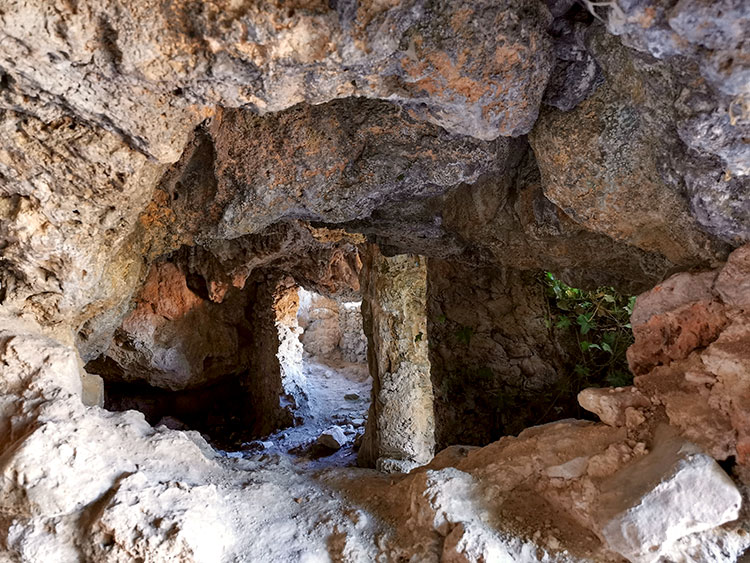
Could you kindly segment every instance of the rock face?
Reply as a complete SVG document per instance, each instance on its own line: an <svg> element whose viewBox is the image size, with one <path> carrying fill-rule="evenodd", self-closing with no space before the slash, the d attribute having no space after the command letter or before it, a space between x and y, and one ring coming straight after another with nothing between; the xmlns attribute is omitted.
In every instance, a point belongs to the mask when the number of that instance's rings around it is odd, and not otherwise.
<svg viewBox="0 0 750 563"><path fill-rule="evenodd" d="M358 464L372 467L382 460L394 460L422 464L433 458L435 444L435 422L433 412L433 393L428 355L427 328L427 263L423 256L403 255L390 258L382 255L376 246L369 245L365 254L362 273L363 314L365 333L368 339L368 362L373 380L372 399L366 429L358 457Z"/></svg>
<svg viewBox="0 0 750 563"><path fill-rule="evenodd" d="M639 59L608 39L605 72L611 71L605 84L573 111L544 110L530 138L541 169L545 195L575 220L593 230L647 251L660 253L680 266L712 262L721 251L721 246L712 241L700 228L677 186L670 185L668 174L685 176L685 170L663 170L665 163L670 163L670 153L677 150L678 139L663 136L673 118L668 112L663 98L665 83L678 81L664 68ZM667 74L656 89L651 90L646 73L660 73ZM622 188L629 185L639 185L637 194ZM605 49L598 43L594 43L598 49Z"/></svg>
<svg viewBox="0 0 750 563"><path fill-rule="evenodd" d="M330 7L322 2L288 8L272 5L239 11L220 1L202 7L176 6L163 11L144 6L86 4L48 14L41 3L3 12L3 55L0 62L6 73L26 90L44 92L44 98L104 127L118 128L135 147L162 161L176 160L188 131L216 106L249 106L264 112L281 110L301 102L320 103L334 98L360 95L401 100L447 129L484 138L526 133L533 124L552 64L550 41L544 32L547 16L540 2L524 4L510 0L500 4L410 2ZM479 22L496 30L491 34L471 33Z"/></svg>
<svg viewBox="0 0 750 563"><path fill-rule="evenodd" d="M189 288L186 274L174 262L157 262L151 268L143 288L136 297L136 308L123 322L112 343L105 353L106 360L96 361L88 368L96 372L99 365L102 374L120 381L142 380L152 386L174 390L193 388L214 382L228 375L238 375L250 366L248 334L252 327L243 310L249 305L248 296L235 289L227 295L221 305L203 299Z"/></svg>
<svg viewBox="0 0 750 563"><path fill-rule="evenodd" d="M341 360L352 363L367 363L367 341L363 331L360 302L347 302L337 301L302 289L300 306L297 316L298 321L303 330L301 339L305 352L323 362Z"/></svg>
<svg viewBox="0 0 750 563"><path fill-rule="evenodd" d="M559 207L545 194L540 169L534 154L529 151L517 162L507 165L507 169L516 169L516 173L487 177L474 184L460 187L446 195L442 204L442 219L445 230L454 233L491 256L491 261L507 267L532 271L544 270L552 271L575 287L616 286L624 292L636 293L651 287L675 268L675 264L658 252L649 252L600 234L578 222Z"/></svg>
<svg viewBox="0 0 750 563"><path fill-rule="evenodd" d="M458 263L432 259L428 263L428 297L427 332L432 379L435 390L436 434L439 448L454 444L485 444L502 436L519 432L525 427L542 421L545 412L558 419L562 413L553 411L554 405L537 401L565 382L568 370L564 343L557 342L545 324L547 303L542 286L531 276L518 271L487 267L477 268Z"/></svg>
<svg viewBox="0 0 750 563"><path fill-rule="evenodd" d="M0 560L13 562L236 561L623 561L735 561L750 542L748 507L737 508L750 480L750 73L748 62L749 5L742 0L475 0L205 2L27 1L0 6L0 499ZM374 391L359 460L393 476L359 467L307 475L265 443L263 457L212 449L196 432L175 430L223 416L253 434L268 434L305 412L297 286L341 303L362 297ZM640 295L633 313L632 390L584 390L579 401L604 422L568 421L525 428L569 413L556 397L574 381L565 349L545 327L545 300L534 280L541 269L578 286L612 285ZM341 306L319 342L349 358L361 358L362 340L349 337L358 315ZM356 431L341 421L346 440Z"/></svg>
<svg viewBox="0 0 750 563"><path fill-rule="evenodd" d="M726 264L717 270L690 274L677 274L637 298L632 317L635 342L627 352L631 368L636 375L634 393L611 394L604 390L587 390L580 398L582 406L597 413L607 424L618 424L662 417L718 460L734 457L744 470L748 463L749 428L746 417L748 390L746 380L750 350L747 305L748 246L733 251ZM624 396L629 400L619 400L617 396Z"/></svg>

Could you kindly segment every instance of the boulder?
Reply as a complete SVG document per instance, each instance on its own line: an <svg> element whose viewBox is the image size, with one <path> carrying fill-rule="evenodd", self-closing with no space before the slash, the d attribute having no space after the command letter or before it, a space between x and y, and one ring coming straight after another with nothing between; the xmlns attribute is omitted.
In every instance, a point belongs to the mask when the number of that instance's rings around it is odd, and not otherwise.
<svg viewBox="0 0 750 563"><path fill-rule="evenodd" d="M603 484L598 511L600 534L609 547L633 562L659 561L660 552L674 542L687 535L711 529L738 518L742 499L740 492L730 478L712 458L701 451L697 446L677 437L669 437L660 439L650 453L624 468Z"/></svg>

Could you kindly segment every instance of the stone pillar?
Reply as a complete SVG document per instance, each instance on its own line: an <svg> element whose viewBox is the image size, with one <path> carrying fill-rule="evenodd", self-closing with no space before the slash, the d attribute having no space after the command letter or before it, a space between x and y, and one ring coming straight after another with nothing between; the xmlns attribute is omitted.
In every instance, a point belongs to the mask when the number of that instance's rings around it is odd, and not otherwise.
<svg viewBox="0 0 750 563"><path fill-rule="evenodd" d="M289 292L275 275L260 275L247 281L246 290L250 293L251 299L246 311L246 317L253 329L249 337L250 366L243 383L252 407L248 412L252 417L252 433L258 435L266 435L278 429L291 425L293 420L290 404L285 400L286 392L282 380L282 371L278 356L279 348L279 332L277 326L277 320L284 317L283 306L277 313L277 306Z"/></svg>
<svg viewBox="0 0 750 563"><path fill-rule="evenodd" d="M413 467L430 461L434 453L434 428L433 397L428 356L426 314L426 291L427 273L426 258L414 255L401 255L390 258L383 256L376 245L369 245L365 253L363 267L360 277L363 297L362 309L364 328L368 341L368 362L373 381L372 400L365 432L359 454L358 463L363 466L373 466L386 471L407 471Z"/></svg>

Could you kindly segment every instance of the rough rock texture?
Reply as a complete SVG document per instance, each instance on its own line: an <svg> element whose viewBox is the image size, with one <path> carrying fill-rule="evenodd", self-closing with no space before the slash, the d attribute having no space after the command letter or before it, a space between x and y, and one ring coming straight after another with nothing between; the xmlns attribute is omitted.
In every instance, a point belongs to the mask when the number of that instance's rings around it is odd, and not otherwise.
<svg viewBox="0 0 750 563"><path fill-rule="evenodd" d="M339 343L341 339L341 333L338 316L339 310L338 303L332 299L316 294L302 290L298 315L298 323L304 331L301 337L301 342L306 353L321 358L332 358L339 350Z"/></svg>
<svg viewBox="0 0 750 563"><path fill-rule="evenodd" d="M454 444L484 445L504 435L520 432L524 427L544 421L546 415L558 420L563 412L554 411L552 400L557 393L545 400L572 368L566 362L565 344L557 341L545 324L547 304L543 288L532 275L514 270L489 267L481 268L431 258L428 262L427 334L432 378L435 391L436 438L439 448Z"/></svg>
<svg viewBox="0 0 750 563"><path fill-rule="evenodd" d="M358 464L373 467L381 460L395 460L420 464L428 462L434 454L435 442L435 424L433 412L433 393L428 355L427 318L427 262L423 256L403 255L390 258L382 255L376 245L368 245L363 262L362 284L364 330L368 340L368 361L373 382L372 399L365 432L358 456Z"/></svg>
<svg viewBox="0 0 750 563"><path fill-rule="evenodd" d="M349 99L318 106L299 106L278 114L262 117L241 110L225 111L212 126L216 155L215 172L217 180L215 206L226 200L217 228L218 236L224 238L258 231L284 217L339 223L369 217L373 210L389 202L440 194L448 188L464 182L472 183L484 172L495 170L508 150L509 142L505 139L484 143L471 138L454 136L435 126L417 121L405 110L385 102Z"/></svg>
<svg viewBox="0 0 750 563"><path fill-rule="evenodd" d="M128 253L128 238L135 227L138 215L148 201L162 168L131 147L119 136L62 115L60 110L51 109L44 119L34 118L32 100L27 112L0 111L0 245L2 256L0 301L10 310L28 309L46 324L65 322L78 326L95 315L114 309L128 300L141 275L142 263ZM5 103L10 94L3 88L0 93Z"/></svg>
<svg viewBox="0 0 750 563"><path fill-rule="evenodd" d="M628 387L606 388L590 388L582 390L578 395L578 402L585 409L596 414L602 422L611 426L626 426L626 412L628 408L649 407L651 402L633 386Z"/></svg>
<svg viewBox="0 0 750 563"><path fill-rule="evenodd" d="M282 459L213 451L198 435L149 426L140 414L99 409L101 382L81 369L98 356L167 387L192 387L170 399L206 416L240 406L243 426L265 433L291 421L290 409L306 399L291 363L301 352L294 316L296 284L330 297L352 299L360 292L356 232L381 245L383 271L368 269L371 358L380 403L373 406L364 452L396 440L398 447L370 461L383 470L405 470L432 455L432 387L426 360L429 341L436 349L438 420L452 435L485 441L557 413L549 402L534 412L547 383L565 375L557 344L545 334L531 271L547 268L577 285L609 284L639 292L675 272L713 267L750 239L750 92L748 88L748 4L740 0L621 0L591 3L568 0L200 2L26 1L0 6L0 488L0 559L17 562L234 561L613 561L649 561L735 561L749 542L747 505L739 520L693 534L735 516L733 488L705 455L682 456L676 464L651 464L657 427L667 422L746 482L750 482L748 248L741 248L715 273L682 273L640 299L632 319L637 341L631 352L637 393L602 391L581 398L613 426L569 421L530 429L480 449L455 446L412 474L384 476L361 468L307 476ZM604 529L599 505L609 484L635 473L641 514L659 514L655 553ZM445 280L424 269L424 258L412 269L415 252L441 260ZM690 502L693 484L715 483L703 496L729 503ZM420 283L398 281L403 269L420 272ZM425 303L446 308L425 319ZM497 390L510 407L497 414ZM680 513L661 514L674 497Z"/></svg>
<svg viewBox="0 0 750 563"><path fill-rule="evenodd" d="M40 334L39 327L3 318L0 330L0 359L4 367L0 408L1 490L4 500L0 520L5 532L0 541L0 554L11 561L76 561L81 559L117 563L138 557L164 561L279 561L325 557L335 560L500 560L537 562L622 561L597 535L596 515L604 485L646 454L648 446L626 439L626 429L579 421L565 421L531 429L483 448L452 447L439 454L429 465L403 477L382 475L360 469L328 472L315 480L279 460L256 461L219 457L196 433L149 427L138 412L114 413L81 405L79 365L74 350ZM736 522L661 545L661 554L668 560L735 560L748 545L747 532ZM697 479L717 478L716 467L703 466L708 472L697 474ZM683 527L670 525L665 537L672 540ZM667 480L668 472L655 475Z"/></svg>
<svg viewBox="0 0 750 563"><path fill-rule="evenodd" d="M293 423L291 407L296 406L289 386L293 385L293 381L284 381L278 356L279 346L279 338L278 321L284 317L284 309L278 307L279 302L288 298L287 294L296 290L291 281L267 275L251 280L249 291L252 297L250 309L247 315L252 327L250 349L251 356L250 369L243 379L243 386L247 393L249 403L253 408L254 413L252 427L255 434L263 436L278 428L282 428Z"/></svg>
<svg viewBox="0 0 750 563"><path fill-rule="evenodd" d="M603 541L599 529L599 514L609 506L603 496L612 482L627 477L638 464L651 466L652 486L675 479L674 465L653 459L659 456L659 445L653 454L645 443L626 440L626 431L588 422L568 420L527 429L517 437L506 437L484 448L455 446L442 451L427 465L413 471L394 486L392 493L377 497L380 513L398 525L388 553L391 560L407 559L428 560L432 557L450 561L581 561L622 562L622 555ZM667 561L690 561L735 560L749 543L741 523L733 523L702 533L691 533L688 528L725 522L737 513L738 490L714 461L703 454L695 454L687 465L693 479L718 480L726 496L710 506L726 509L720 516L695 506L669 516L679 520L664 520L664 540L656 551L630 560L644 563L660 556ZM352 474L346 490L350 498L366 504L376 488ZM658 498L660 487L652 490L655 497L645 497L641 510L657 510L664 507L664 498ZM678 447L695 448L679 440ZM681 491L687 498L692 491ZM411 516L402 521L404 512Z"/></svg>
<svg viewBox="0 0 750 563"><path fill-rule="evenodd" d="M233 287L220 304L203 299L188 287L188 279L178 263L164 261L153 264L144 286L135 298L136 308L123 322L103 358L89 365L89 370L104 375L113 381L144 381L153 386L173 390L180 390L212 383L227 376L238 376L250 366L250 360L248 335L253 328L244 311L249 304L249 296Z"/></svg>
<svg viewBox="0 0 750 563"><path fill-rule="evenodd" d="M320 361L334 362L339 359L352 363L367 363L367 341L363 331L360 302L342 302L300 289L300 305L297 317L299 324L304 331L300 338L306 353Z"/></svg>
<svg viewBox="0 0 750 563"><path fill-rule="evenodd" d="M734 483L714 460L693 445L678 438L662 438L658 435L655 445L650 453L616 474L601 485L602 494L596 514L600 520L601 534L609 546L632 561L659 561L662 549L684 536L709 529L737 519L742 501L741 495Z"/></svg>
<svg viewBox="0 0 750 563"><path fill-rule="evenodd" d="M506 165L507 169L516 170L515 175L507 174L483 178L473 185L462 186L446 195L442 204L442 224L447 232L457 233L462 241L470 241L470 247L489 254L493 262L512 268L535 271L542 270L552 271L575 287L616 286L624 292L636 293L651 287L675 268L675 264L658 252L649 252L612 239L575 221L545 195L538 165L531 151L522 156L512 153L513 163Z"/></svg>
<svg viewBox="0 0 750 563"><path fill-rule="evenodd" d="M608 81L573 111L544 110L530 137L541 170L545 195L575 220L590 229L650 252L660 253L676 264L683 266L715 261L723 248L701 230L678 186L672 185L670 176L685 176L685 170L663 168L679 164L670 160L670 152L675 153L680 140L664 135L672 129L669 100L664 99L665 82L677 82L666 69L633 56L611 39L606 39ZM660 71L667 76L654 87L648 81L648 72L655 74ZM640 186L636 192L624 188L633 185Z"/></svg>
<svg viewBox="0 0 750 563"><path fill-rule="evenodd" d="M747 380L750 364L750 321L745 308L748 301L747 284L749 250L747 245L733 252L724 266L714 271L674 276L637 299L632 319L635 342L627 352L631 368L636 375L635 386L651 403L647 408L623 403L621 413L609 415L618 418L630 414L631 419L650 417L649 411L654 411L681 431L685 437L697 443L718 460L734 456L742 466L748 465L750 446L750 425L747 418L750 390Z"/></svg>
<svg viewBox="0 0 750 563"><path fill-rule="evenodd" d="M278 111L301 102L320 103L334 98L361 95L399 100L445 128L486 139L527 132L533 123L552 64L551 42L544 32L548 16L540 2L462 3L411 1L402 3L345 3L332 7L323 2L253 5L241 10L223 1L170 6L163 9L112 2L104 5L90 3L48 11L43 3L10 7L2 13L2 68L27 91L39 91L58 105L100 125L117 129L136 147L159 160L176 160L188 131L216 106L247 106L264 112ZM494 32L475 33L477 25Z"/></svg>

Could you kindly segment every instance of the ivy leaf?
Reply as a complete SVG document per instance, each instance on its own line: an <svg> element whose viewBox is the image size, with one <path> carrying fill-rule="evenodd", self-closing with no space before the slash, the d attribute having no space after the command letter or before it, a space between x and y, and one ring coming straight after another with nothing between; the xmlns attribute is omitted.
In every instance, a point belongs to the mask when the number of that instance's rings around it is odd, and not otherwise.
<svg viewBox="0 0 750 563"><path fill-rule="evenodd" d="M577 316L577 322L580 326L580 333L585 335L594 327L594 323L592 322L593 314L585 315L582 314Z"/></svg>
<svg viewBox="0 0 750 563"><path fill-rule="evenodd" d="M601 346L601 350L605 351L611 354L613 353L613 351L610 345L605 342L602 342Z"/></svg>
<svg viewBox="0 0 750 563"><path fill-rule="evenodd" d="M636 296L633 296L629 298L628 303L624 308L628 315L632 315L636 300Z"/></svg>
<svg viewBox="0 0 750 563"><path fill-rule="evenodd" d="M568 317L563 316L559 319L555 325L556 328L561 329L565 329L571 326L572 323Z"/></svg>

